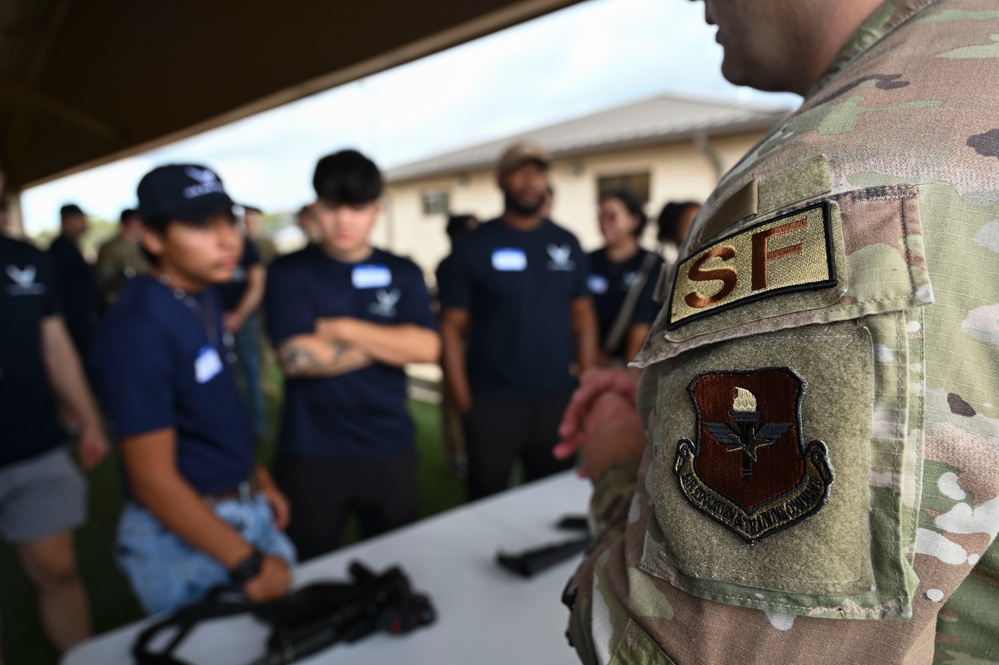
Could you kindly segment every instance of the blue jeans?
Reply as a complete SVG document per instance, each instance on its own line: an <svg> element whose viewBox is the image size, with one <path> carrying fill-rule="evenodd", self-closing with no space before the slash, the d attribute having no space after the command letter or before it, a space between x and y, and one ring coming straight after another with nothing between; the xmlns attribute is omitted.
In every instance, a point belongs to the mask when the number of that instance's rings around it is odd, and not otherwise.
<svg viewBox="0 0 999 665"><path fill-rule="evenodd" d="M129 579L133 590L146 612L150 614L174 610L199 600L214 587L229 583L229 572L222 564L209 555L186 544L148 511L134 503L128 502L119 521L116 555L119 566ZM275 526L270 507L262 495L252 499L232 499L212 505L216 514L264 554L279 556L292 564L297 560L295 550L290 540Z"/></svg>

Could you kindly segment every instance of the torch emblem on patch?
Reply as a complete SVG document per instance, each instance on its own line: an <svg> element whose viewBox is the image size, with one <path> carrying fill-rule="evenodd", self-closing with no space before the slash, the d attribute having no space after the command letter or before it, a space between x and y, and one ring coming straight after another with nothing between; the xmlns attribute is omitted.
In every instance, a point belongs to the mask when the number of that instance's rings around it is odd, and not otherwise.
<svg viewBox="0 0 999 665"><path fill-rule="evenodd" d="M758 449L775 443L793 426L794 422L768 423L759 425L760 415L757 409L757 400L750 391L740 387L735 387L736 395L733 402L731 417L736 426L729 422L705 422L704 427L721 445L731 444L727 452L741 452L743 465L741 475L746 480L751 479L753 474L753 464L758 461Z"/></svg>
<svg viewBox="0 0 999 665"><path fill-rule="evenodd" d="M679 441L674 468L682 493L693 506L736 533L750 544L798 523L818 512L827 501L833 476L825 443L816 439L804 446L800 410L806 383L790 368L767 368L753 371L724 371L699 374L688 387L697 418L695 441L686 438Z"/></svg>

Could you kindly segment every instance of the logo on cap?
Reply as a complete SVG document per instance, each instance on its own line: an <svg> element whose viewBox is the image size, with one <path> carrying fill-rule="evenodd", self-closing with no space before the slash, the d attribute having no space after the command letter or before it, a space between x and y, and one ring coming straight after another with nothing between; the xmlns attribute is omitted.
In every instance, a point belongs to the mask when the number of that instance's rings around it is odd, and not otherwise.
<svg viewBox="0 0 999 665"><path fill-rule="evenodd" d="M200 184L187 187L183 191L184 198L191 199L196 198L203 195L216 192L224 193L223 187L216 174L207 169L202 169L192 166L185 169L185 174Z"/></svg>
<svg viewBox="0 0 999 665"><path fill-rule="evenodd" d="M705 373L695 377L688 387L697 417L696 442L686 438L679 441L674 470L682 493L692 505L752 544L813 515L825 505L833 478L825 443L816 439L804 446L800 409L805 387L804 381L792 369L781 367L747 371L729 371Z"/></svg>

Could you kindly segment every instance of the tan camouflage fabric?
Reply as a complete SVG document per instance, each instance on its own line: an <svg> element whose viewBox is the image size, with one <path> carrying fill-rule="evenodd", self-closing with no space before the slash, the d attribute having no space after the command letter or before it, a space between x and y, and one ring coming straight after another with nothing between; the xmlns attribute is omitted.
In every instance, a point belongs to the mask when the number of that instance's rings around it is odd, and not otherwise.
<svg viewBox="0 0 999 665"><path fill-rule="evenodd" d="M568 634L586 663L762 663L999 663L999 364L999 4L993 0L896 0L887 2L862 26L800 109L769 134L726 176L697 219L662 312L636 364L644 368L639 403L650 444L641 463L616 466L597 485L591 508L595 542L566 592L574 603ZM798 431L802 442L823 441L830 473L827 501L779 498L764 524L754 522L692 473L691 450L703 455L722 425L705 422L698 377L750 377L790 370L801 379L799 412L776 430ZM773 458L775 433L760 448L743 448L743 474L785 473L789 457ZM752 535L779 525L751 544Z"/></svg>
<svg viewBox="0 0 999 665"><path fill-rule="evenodd" d="M149 265L142 253L138 243L130 241L118 234L100 247L96 264L96 270L103 300L106 307L114 303L120 295L126 279L142 274L146 274L149 270Z"/></svg>
<svg viewBox="0 0 999 665"><path fill-rule="evenodd" d="M280 253L273 239L267 235L262 234L257 237L252 239L256 246L260 255L261 263L266 266L270 265L279 257Z"/></svg>

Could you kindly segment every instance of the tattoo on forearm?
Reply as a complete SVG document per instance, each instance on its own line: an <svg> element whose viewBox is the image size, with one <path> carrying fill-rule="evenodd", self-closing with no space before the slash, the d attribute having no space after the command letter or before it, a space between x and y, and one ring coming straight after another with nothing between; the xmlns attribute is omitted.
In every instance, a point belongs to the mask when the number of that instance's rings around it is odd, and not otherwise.
<svg viewBox="0 0 999 665"><path fill-rule="evenodd" d="M308 375L313 374L321 374L328 371L342 369L341 365L350 360L348 355L353 349L352 345L339 341L327 342L333 353L333 357L328 357L326 353L317 353L311 349L296 345L288 345L281 353L285 366L291 373Z"/></svg>
<svg viewBox="0 0 999 665"><path fill-rule="evenodd" d="M338 341L331 341L330 344L334 351L334 356L332 364L335 365L353 348L349 344Z"/></svg>
<svg viewBox="0 0 999 665"><path fill-rule="evenodd" d="M284 357L286 365L291 369L295 371L306 371L314 369L322 365L314 353L301 347L291 346L285 350Z"/></svg>

